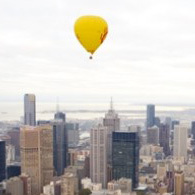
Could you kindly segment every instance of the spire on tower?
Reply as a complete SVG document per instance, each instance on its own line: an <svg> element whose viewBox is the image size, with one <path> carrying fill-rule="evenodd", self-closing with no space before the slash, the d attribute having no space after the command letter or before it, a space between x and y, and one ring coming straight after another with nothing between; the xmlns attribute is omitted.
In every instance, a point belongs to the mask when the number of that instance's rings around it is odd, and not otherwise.
<svg viewBox="0 0 195 195"><path fill-rule="evenodd" d="M111 96L110 106L110 110L113 110L113 101Z"/></svg>
<svg viewBox="0 0 195 195"><path fill-rule="evenodd" d="M59 97L57 97L56 112L59 112L60 109L59 104Z"/></svg>

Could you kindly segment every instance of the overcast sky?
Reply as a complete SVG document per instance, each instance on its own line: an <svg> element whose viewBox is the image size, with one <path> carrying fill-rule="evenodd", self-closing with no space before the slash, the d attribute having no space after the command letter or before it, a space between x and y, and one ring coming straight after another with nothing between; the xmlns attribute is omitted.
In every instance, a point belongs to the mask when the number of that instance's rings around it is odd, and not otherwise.
<svg viewBox="0 0 195 195"><path fill-rule="evenodd" d="M57 96L63 101L68 102L98 102L107 101L112 95L117 102L126 102L138 104L142 103L171 104L195 104L195 0L93 0L0 0L0 101L16 101L23 100L23 93L34 93L40 101L55 101ZM89 55L82 47L76 39L74 33L73 28L75 20L81 15L101 15L107 22L109 26L109 32L107 38L95 54L93 60L89 60Z"/></svg>

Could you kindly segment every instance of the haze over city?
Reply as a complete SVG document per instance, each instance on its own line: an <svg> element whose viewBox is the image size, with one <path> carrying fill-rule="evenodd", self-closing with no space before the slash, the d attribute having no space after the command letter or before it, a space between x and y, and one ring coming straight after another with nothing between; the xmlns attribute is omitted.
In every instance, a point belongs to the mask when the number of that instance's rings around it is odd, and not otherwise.
<svg viewBox="0 0 195 195"><path fill-rule="evenodd" d="M1 102L22 102L24 93L35 93L38 101L45 102L56 101L57 95L62 102L73 102L90 103L107 102L112 95L116 102L126 102L130 104L140 104L153 103L167 105L194 105L195 94L193 89L195 82L194 76L195 64L194 48L195 38L195 28L194 24L195 18L195 2L191 0L183 1L156 1L152 0L146 1L142 0L136 1L125 0L121 2L116 0L110 1L87 1L69 0L65 1L57 0L31 1L20 0L16 1L12 0L2 0L0 3L0 80ZM75 37L73 30L73 26L76 19L80 16L87 14L100 15L107 20L109 28L109 33L104 43L95 54L93 60L88 59L89 56L79 44Z"/></svg>

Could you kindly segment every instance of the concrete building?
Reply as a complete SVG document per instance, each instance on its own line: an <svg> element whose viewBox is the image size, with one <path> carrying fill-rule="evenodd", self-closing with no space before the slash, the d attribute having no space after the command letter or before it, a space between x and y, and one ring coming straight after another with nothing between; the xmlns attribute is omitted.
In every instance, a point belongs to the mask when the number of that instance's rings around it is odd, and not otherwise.
<svg viewBox="0 0 195 195"><path fill-rule="evenodd" d="M24 125L35 126L36 126L36 98L34 94L25 94L24 97Z"/></svg>
<svg viewBox="0 0 195 195"><path fill-rule="evenodd" d="M6 150L5 141L0 140L0 182L2 182L6 177Z"/></svg>
<svg viewBox="0 0 195 195"><path fill-rule="evenodd" d="M179 171L175 173L175 176L174 179L175 177L174 182L174 195L184 195L184 173L181 171Z"/></svg>
<svg viewBox="0 0 195 195"><path fill-rule="evenodd" d="M23 173L23 174L19 176L21 180L23 183L23 195L32 195L31 180L31 178L27 175Z"/></svg>
<svg viewBox="0 0 195 195"><path fill-rule="evenodd" d="M182 125L175 125L174 132L174 142L173 153L175 158L178 159L187 161L187 142L188 132L188 128L186 126Z"/></svg>
<svg viewBox="0 0 195 195"><path fill-rule="evenodd" d="M150 104L148 105L147 106L147 119L146 124L147 130L149 127L153 127L155 124L155 105Z"/></svg>
<svg viewBox="0 0 195 195"><path fill-rule="evenodd" d="M91 129L90 140L91 140L90 149L90 177L94 183L102 183L102 186L105 188L107 184L107 150L108 144L107 146L108 135L108 131L107 127L105 127L99 124L96 128Z"/></svg>
<svg viewBox="0 0 195 195"><path fill-rule="evenodd" d="M147 130L147 143L149 144L158 145L159 143L159 128L156 126L152 126L154 127L149 127Z"/></svg>
<svg viewBox="0 0 195 195"><path fill-rule="evenodd" d="M49 182L51 183L43 187L43 189L44 195L61 195L61 181L62 183L61 179L59 180Z"/></svg>
<svg viewBox="0 0 195 195"><path fill-rule="evenodd" d="M160 181L164 181L164 180L166 177L167 171L166 173L167 169L165 163L161 163L157 165L157 177Z"/></svg>
<svg viewBox="0 0 195 195"><path fill-rule="evenodd" d="M131 194L132 190L132 181L131 179L123 178L118 179L120 180L114 181L116 180L110 181L108 184L108 188L106 188L110 191L121 190L122 193Z"/></svg>
<svg viewBox="0 0 195 195"><path fill-rule="evenodd" d="M65 126L65 122L62 120L59 119L52 122L53 128L53 162L55 170L57 176L63 175L64 174L64 170L67 166L68 160L68 142L67 131Z"/></svg>
<svg viewBox="0 0 195 195"><path fill-rule="evenodd" d="M110 107L110 108L103 119L103 126L107 127L107 128L113 132L114 131L119 131L120 129L120 118L119 118L117 113L115 111L113 107L113 103L111 98Z"/></svg>
<svg viewBox="0 0 195 195"><path fill-rule="evenodd" d="M61 195L73 195L78 194L78 189L75 189L76 183L78 183L78 178L72 173L66 173L64 174L66 175L62 176L61 191Z"/></svg>
<svg viewBox="0 0 195 195"><path fill-rule="evenodd" d="M6 148L6 164L10 164L15 161L15 147L12 145L7 145Z"/></svg>
<svg viewBox="0 0 195 195"><path fill-rule="evenodd" d="M10 179L6 182L6 193L13 195L24 195L23 190L23 183L19 177L14 177Z"/></svg>
<svg viewBox="0 0 195 195"><path fill-rule="evenodd" d="M25 127L21 129L20 139L21 153L21 172L27 174L31 177L32 181L32 194L35 195L39 195L42 191L43 186L49 183L50 183L51 180L53 176L53 138L51 126L41 126L35 127L25 126Z"/></svg>
<svg viewBox="0 0 195 195"><path fill-rule="evenodd" d="M137 132L140 136L141 134L141 126L137 125L131 125L128 127L128 131L131 132Z"/></svg>

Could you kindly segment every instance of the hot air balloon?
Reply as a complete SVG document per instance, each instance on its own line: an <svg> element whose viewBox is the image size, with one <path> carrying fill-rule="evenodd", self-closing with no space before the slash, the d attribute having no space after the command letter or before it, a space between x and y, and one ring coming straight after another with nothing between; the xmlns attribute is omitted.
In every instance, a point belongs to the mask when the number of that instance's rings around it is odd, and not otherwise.
<svg viewBox="0 0 195 195"><path fill-rule="evenodd" d="M108 32L108 26L106 21L102 18L98 16L82 16L76 20L74 27L75 34L77 38L83 47L90 53L91 53L90 59L92 59L92 56L99 46L102 44L106 37Z"/></svg>

